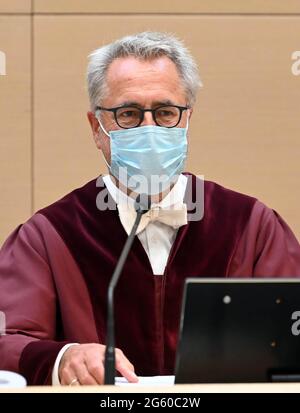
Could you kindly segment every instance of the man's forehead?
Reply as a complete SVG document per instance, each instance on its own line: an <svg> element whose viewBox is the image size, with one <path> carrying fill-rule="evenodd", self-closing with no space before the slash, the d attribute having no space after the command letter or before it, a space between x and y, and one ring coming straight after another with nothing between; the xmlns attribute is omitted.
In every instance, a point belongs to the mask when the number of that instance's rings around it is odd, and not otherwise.
<svg viewBox="0 0 300 413"><path fill-rule="evenodd" d="M175 103L177 102L171 99L156 99L154 98L151 103L152 106L171 105L177 104ZM122 102L122 106L141 106L140 101L132 99L133 100L127 99L123 99Z"/></svg>
<svg viewBox="0 0 300 413"><path fill-rule="evenodd" d="M124 57L115 59L110 65L107 72L107 81L115 81L119 79L128 80L140 75L142 76L146 73L150 73L152 72L157 74L161 73L162 74L167 73L171 76L178 76L178 72L176 66L172 60L166 56L160 56L156 58L148 59L138 59L132 56L127 56L129 57Z"/></svg>
<svg viewBox="0 0 300 413"><path fill-rule="evenodd" d="M155 59L147 60L142 60L131 57L121 58L113 61L108 70L106 79L108 90L105 100L107 105L113 105L136 104L140 106L152 106L162 104L185 104L185 92L175 65L168 57L163 56Z"/></svg>

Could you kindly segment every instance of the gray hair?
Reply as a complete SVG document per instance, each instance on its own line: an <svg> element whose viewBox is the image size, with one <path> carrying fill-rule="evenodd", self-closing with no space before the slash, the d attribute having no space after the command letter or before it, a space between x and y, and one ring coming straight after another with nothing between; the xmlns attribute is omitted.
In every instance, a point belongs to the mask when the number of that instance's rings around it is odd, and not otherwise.
<svg viewBox="0 0 300 413"><path fill-rule="evenodd" d="M181 78L186 95L188 104L192 106L195 102L198 88L202 86L198 71L197 64L187 49L181 41L172 35L165 33L148 31L124 37L112 43L97 49L89 55L89 62L87 72L87 80L89 97L92 111L95 111L96 107L101 101L107 93L106 74L109 66L114 59L131 56L145 60L166 56L174 62Z"/></svg>

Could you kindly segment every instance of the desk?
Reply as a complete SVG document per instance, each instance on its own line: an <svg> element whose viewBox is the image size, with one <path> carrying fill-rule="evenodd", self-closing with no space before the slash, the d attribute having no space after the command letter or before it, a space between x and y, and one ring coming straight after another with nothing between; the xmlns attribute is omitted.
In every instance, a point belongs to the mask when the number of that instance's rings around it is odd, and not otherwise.
<svg viewBox="0 0 300 413"><path fill-rule="evenodd" d="M0 389L0 393L83 393L296 393L300 394L300 383L253 383L233 384L191 384L167 386L139 386L135 385L129 386L50 386L28 386L24 388L12 389L4 388Z"/></svg>

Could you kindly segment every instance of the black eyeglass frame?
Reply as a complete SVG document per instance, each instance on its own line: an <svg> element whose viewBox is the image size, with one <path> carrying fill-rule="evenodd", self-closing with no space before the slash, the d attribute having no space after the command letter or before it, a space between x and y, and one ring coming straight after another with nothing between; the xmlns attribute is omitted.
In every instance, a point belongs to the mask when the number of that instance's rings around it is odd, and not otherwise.
<svg viewBox="0 0 300 413"><path fill-rule="evenodd" d="M131 105L132 106L125 105L127 106L120 106L112 108L108 108L97 106L95 110L95 112L99 110L113 112L115 121L120 128L125 129L131 129L140 126L144 119L144 116L145 112L150 112L152 113L152 117L157 126L161 127L172 128L176 127L180 122L181 120L183 111L190 109L190 107L188 106L170 105L161 105L153 109L147 108L144 109L137 106ZM155 112L160 109L164 108L165 107L174 107L180 110L178 122L175 125L171 126L163 126L161 125L157 122ZM134 126L130 127L125 127L119 124L118 120L117 119L117 111L120 109L125 109L128 108L134 108L139 110L140 112L140 120L138 124Z"/></svg>

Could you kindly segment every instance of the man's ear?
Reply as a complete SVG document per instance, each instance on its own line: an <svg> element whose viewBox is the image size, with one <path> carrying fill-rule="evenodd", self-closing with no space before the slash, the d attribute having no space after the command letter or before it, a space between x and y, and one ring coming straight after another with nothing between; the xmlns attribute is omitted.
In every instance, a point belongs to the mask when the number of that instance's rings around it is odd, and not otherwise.
<svg viewBox="0 0 300 413"><path fill-rule="evenodd" d="M96 117L95 116L94 112L90 111L88 111L87 114L88 119L93 133L93 135L98 135L99 129L99 123Z"/></svg>
<svg viewBox="0 0 300 413"><path fill-rule="evenodd" d="M88 111L87 114L88 119L92 130L94 140L96 145L98 149L101 149L100 137L99 136L99 127L100 129L99 123L95 115L92 111Z"/></svg>

